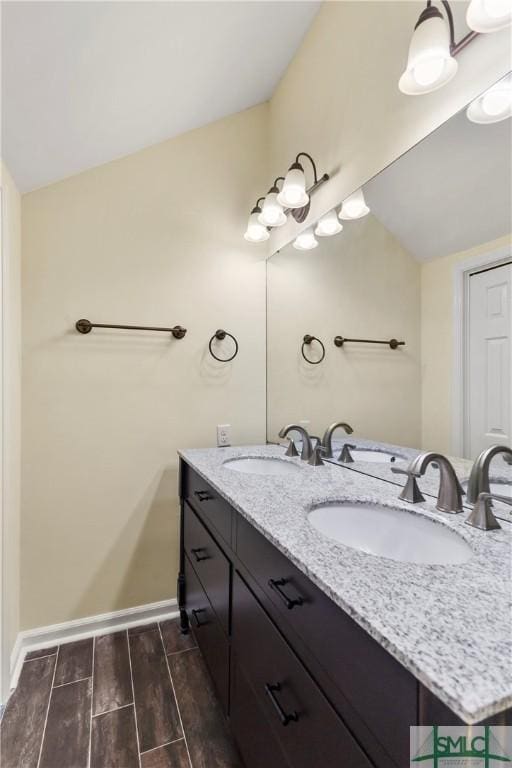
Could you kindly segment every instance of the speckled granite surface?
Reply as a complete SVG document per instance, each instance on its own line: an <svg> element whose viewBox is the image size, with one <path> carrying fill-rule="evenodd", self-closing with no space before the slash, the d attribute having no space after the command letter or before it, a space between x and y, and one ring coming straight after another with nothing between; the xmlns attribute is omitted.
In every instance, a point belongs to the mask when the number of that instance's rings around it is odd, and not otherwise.
<svg viewBox="0 0 512 768"><path fill-rule="evenodd" d="M464 525L465 514L450 516L436 511L433 500L413 506L397 500L397 486L329 464L314 469L298 459L284 459L300 466L300 471L282 477L244 474L225 468L224 461L240 456L283 457L285 448L270 445L184 450L179 454L273 544L443 702L468 723L474 723L512 706L512 645L511 572L512 526L504 523L501 531L482 532ZM454 530L468 542L474 553L467 563L460 565L422 565L399 562L363 553L329 539L312 527L307 518L311 506L324 501L357 500L401 508L412 514L422 514Z"/></svg>
<svg viewBox="0 0 512 768"><path fill-rule="evenodd" d="M407 467L410 461L419 454L420 450L355 437L352 435L345 440L333 440L334 454L333 462L343 467L357 471L403 486L406 480L405 476L392 473L391 466ZM350 464L339 464L336 458L345 442L367 450L385 450L396 454L398 460L394 463L380 463L357 460ZM491 480L499 483L512 484L512 466L506 464L500 455L493 459L491 466ZM437 498L439 483L439 475L437 469L430 465L423 477L418 480L418 485L424 494ZM465 459L449 457L457 475L464 488L469 477L473 462ZM512 521L512 507L498 502L494 502L495 513L501 520ZM504 494L512 495L506 484L503 489ZM464 504L470 510L472 506L463 499Z"/></svg>

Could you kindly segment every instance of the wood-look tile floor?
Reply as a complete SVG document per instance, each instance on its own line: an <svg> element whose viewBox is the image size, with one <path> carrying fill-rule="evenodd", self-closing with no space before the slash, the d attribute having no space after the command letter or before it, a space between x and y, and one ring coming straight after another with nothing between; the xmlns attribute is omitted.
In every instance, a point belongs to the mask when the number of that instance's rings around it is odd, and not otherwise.
<svg viewBox="0 0 512 768"><path fill-rule="evenodd" d="M26 657L17 687L8 702L0 727L0 768L244 768L232 741L200 653L192 635L181 635L177 619L133 628L31 653Z"/></svg>

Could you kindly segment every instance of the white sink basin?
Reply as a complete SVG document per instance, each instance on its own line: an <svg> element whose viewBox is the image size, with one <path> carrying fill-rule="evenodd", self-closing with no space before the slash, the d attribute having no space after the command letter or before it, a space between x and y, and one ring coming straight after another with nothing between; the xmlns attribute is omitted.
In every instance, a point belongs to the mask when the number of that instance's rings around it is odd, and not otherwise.
<svg viewBox="0 0 512 768"><path fill-rule="evenodd" d="M359 461L381 463L390 463L392 459L402 459L402 456L385 451L377 450L355 449L351 449L350 452L354 460L355 461Z"/></svg>
<svg viewBox="0 0 512 768"><path fill-rule="evenodd" d="M309 513L308 518L312 526L325 535L345 545L367 553L398 561L427 564L459 564L467 562L473 554L471 549L464 539L443 524L439 524L419 514L373 504L341 502L317 507Z"/></svg>
<svg viewBox="0 0 512 768"><path fill-rule="evenodd" d="M301 468L297 465L283 459L271 457L266 458L262 457L240 457L242 458L230 459L224 462L223 466L231 470L243 473L261 475L285 475L299 472Z"/></svg>

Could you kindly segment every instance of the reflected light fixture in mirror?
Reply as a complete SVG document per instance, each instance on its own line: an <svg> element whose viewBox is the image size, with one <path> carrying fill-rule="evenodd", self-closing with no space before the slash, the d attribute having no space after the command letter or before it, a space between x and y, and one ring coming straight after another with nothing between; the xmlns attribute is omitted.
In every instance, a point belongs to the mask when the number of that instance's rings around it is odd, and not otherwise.
<svg viewBox="0 0 512 768"><path fill-rule="evenodd" d="M298 235L293 243L293 247L299 250L312 250L318 246L318 242L315 237L312 227L309 227Z"/></svg>
<svg viewBox="0 0 512 768"><path fill-rule="evenodd" d="M512 5L510 0L471 0L466 16L466 20L469 27L475 31L481 33L485 33L497 31L506 27L512 22Z"/></svg>
<svg viewBox="0 0 512 768"><path fill-rule="evenodd" d="M450 31L448 23L438 8L428 4L422 12L415 26L409 49L407 66L399 81L399 90L408 95L419 95L431 92L441 87L451 80L457 71L458 65L450 50Z"/></svg>
<svg viewBox="0 0 512 768"><path fill-rule="evenodd" d="M282 206L278 201L278 196L279 190L276 183L281 180L284 181L284 177L278 177L265 197L262 210L258 217L259 222L266 227L279 227L286 224L287 219Z"/></svg>
<svg viewBox="0 0 512 768"><path fill-rule="evenodd" d="M475 123L484 124L489 124L499 122L512 116L512 75L508 75L490 88L470 104L466 112L468 119Z"/></svg>
<svg viewBox="0 0 512 768"><path fill-rule="evenodd" d="M343 228L343 226L338 219L337 212L333 209L319 219L315 229L315 234L322 237L331 236L340 232Z"/></svg>
<svg viewBox="0 0 512 768"><path fill-rule="evenodd" d="M261 196L256 203L249 216L247 228L243 238L247 241L255 243L262 242L269 239L270 235L267 229L259 220L259 216L262 211L260 204L260 202L265 199Z"/></svg>
<svg viewBox="0 0 512 768"><path fill-rule="evenodd" d="M360 218L368 214L370 210L366 204L362 189L359 189L351 195L345 200L344 200L339 214L339 218L345 220L351 220Z"/></svg>

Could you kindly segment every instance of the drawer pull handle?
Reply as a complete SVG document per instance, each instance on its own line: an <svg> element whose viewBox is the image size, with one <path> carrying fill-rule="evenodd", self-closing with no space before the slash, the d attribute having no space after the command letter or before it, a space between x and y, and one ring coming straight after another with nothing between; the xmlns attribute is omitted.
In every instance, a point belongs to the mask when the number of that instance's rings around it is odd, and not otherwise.
<svg viewBox="0 0 512 768"><path fill-rule="evenodd" d="M207 554L205 555L201 555L198 553L205 552L206 552L206 548L202 547L197 548L191 549L191 553L193 554L196 561L196 562L200 562L206 560L211 559L211 556Z"/></svg>
<svg viewBox="0 0 512 768"><path fill-rule="evenodd" d="M199 628L205 626L209 623L206 619L206 621L201 621L198 616L198 614L205 613L207 609L192 609L192 614L194 618L196 623L196 627Z"/></svg>
<svg viewBox="0 0 512 768"><path fill-rule="evenodd" d="M297 713L294 711L290 713L285 713L278 700L275 694L281 691L281 686L279 682L275 684L265 684L265 691L280 719L282 725L286 726L291 722L297 722L299 718Z"/></svg>
<svg viewBox="0 0 512 768"><path fill-rule="evenodd" d="M213 500L213 497L208 491L202 490L199 491L195 491L194 494L200 502L203 502Z"/></svg>
<svg viewBox="0 0 512 768"><path fill-rule="evenodd" d="M287 579L280 579L278 580L270 579L268 583L271 589L272 589L277 593L284 603L289 610L296 606L300 606L303 605L303 599L299 596L293 599L289 598L282 589L287 583Z"/></svg>

